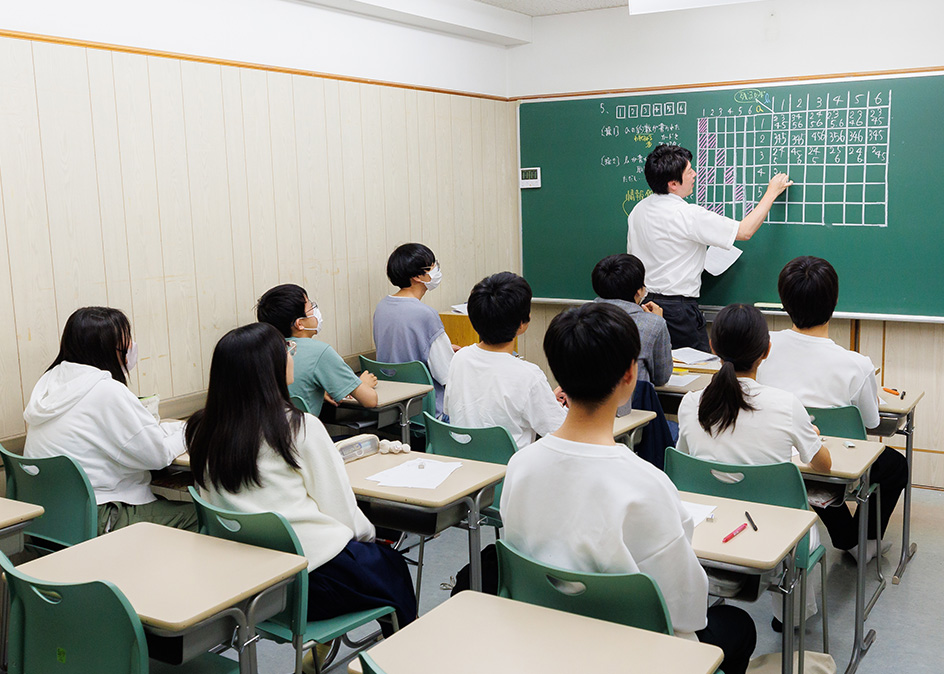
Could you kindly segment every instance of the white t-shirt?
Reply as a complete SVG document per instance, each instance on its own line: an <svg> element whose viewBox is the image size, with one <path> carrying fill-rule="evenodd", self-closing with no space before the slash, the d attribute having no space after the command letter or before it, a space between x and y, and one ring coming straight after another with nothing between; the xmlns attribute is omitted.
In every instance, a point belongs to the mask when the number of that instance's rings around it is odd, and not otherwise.
<svg viewBox="0 0 944 674"><path fill-rule="evenodd" d="M691 546L694 523L682 504L677 490L665 474L621 445L600 445L572 442L549 435L516 453L509 461L500 504L506 540L521 552L549 565L581 572L614 573L647 573L656 580L664 596L676 634L693 640L693 632L705 628L708 582Z"/></svg>
<svg viewBox="0 0 944 674"><path fill-rule="evenodd" d="M519 449L534 442L536 435L546 435L558 429L566 416L566 411L557 400L543 371L536 365L507 353L488 352L475 344L457 351L450 366L448 386L445 393L445 409L451 424L470 428L500 426L509 430Z"/></svg>
<svg viewBox="0 0 944 674"><path fill-rule="evenodd" d="M294 440L300 469L293 469L269 444L263 444L259 451L257 464L263 485L244 487L236 494L211 487L200 490L201 496L217 507L248 513L273 511L282 514L292 526L302 546L310 571L335 557L351 540L370 541L374 539L374 527L358 507L341 457L321 422L315 416L304 414L304 427Z"/></svg>
<svg viewBox="0 0 944 674"><path fill-rule="evenodd" d="M430 346L429 357L427 362L432 378L444 386L448 386L448 374L454 353L449 336L444 332L436 338Z"/></svg>
<svg viewBox="0 0 944 674"><path fill-rule="evenodd" d="M652 194L637 204L628 216L627 251L640 259L646 267L646 286L653 293L699 297L708 245L730 250L735 241L739 225L737 221L715 213L672 194Z"/></svg>
<svg viewBox="0 0 944 674"><path fill-rule="evenodd" d="M791 462L793 447L799 452L801 460L808 464L821 448L821 442L804 407L798 398L787 391L760 384L749 378L738 378L751 403L756 409L752 411L740 410L735 424L714 435L709 435L698 422L698 407L704 391L690 392L683 397L678 410L679 432L678 449L700 458L734 464L752 465Z"/></svg>
<svg viewBox="0 0 944 674"><path fill-rule="evenodd" d="M761 363L757 373L758 382L786 390L796 395L805 406L827 408L853 405L859 409L866 428L871 429L879 426L878 392L874 366L867 356L842 348L830 339L805 335L791 329L770 333L771 347L769 357Z"/></svg>

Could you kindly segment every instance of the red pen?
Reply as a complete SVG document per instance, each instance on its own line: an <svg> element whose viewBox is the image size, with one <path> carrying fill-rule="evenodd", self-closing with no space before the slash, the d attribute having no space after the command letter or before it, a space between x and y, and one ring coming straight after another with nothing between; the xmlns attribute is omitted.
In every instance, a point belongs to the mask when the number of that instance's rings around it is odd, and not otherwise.
<svg viewBox="0 0 944 674"><path fill-rule="evenodd" d="M747 523L744 523L733 531L723 538L722 542L725 543L729 542L731 540L746 529L748 525Z"/></svg>

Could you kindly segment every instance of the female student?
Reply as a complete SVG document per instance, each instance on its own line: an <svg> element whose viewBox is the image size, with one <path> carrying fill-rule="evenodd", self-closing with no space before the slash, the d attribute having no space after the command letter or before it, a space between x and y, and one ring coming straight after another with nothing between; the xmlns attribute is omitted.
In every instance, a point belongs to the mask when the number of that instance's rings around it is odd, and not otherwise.
<svg viewBox="0 0 944 674"><path fill-rule="evenodd" d="M192 416L185 429L194 477L202 496L218 507L245 512L279 511L293 525L309 563L309 620L328 619L348 612L390 605L396 607L400 627L416 618L417 608L409 572L401 555L390 547L373 542L374 528L358 508L340 456L321 422L312 415L300 413L289 401L288 385L293 379L292 343L287 344L278 331L269 324L256 323L229 331L216 345L211 362L206 407Z"/></svg>
<svg viewBox="0 0 944 674"><path fill-rule="evenodd" d="M728 463L749 465L791 462L793 448L797 449L801 459L820 472L829 472L831 459L805 409L795 395L785 391L756 383L757 368L770 352L769 334L765 319L756 307L734 303L721 310L712 325L711 347L722 361L722 367L703 391L686 394L680 404L678 414L680 430L678 448L700 458ZM806 610L808 617L817 611L811 584L808 594ZM779 621L781 600L774 596L775 630ZM816 528L811 531L811 548L820 545Z"/></svg>
<svg viewBox="0 0 944 674"><path fill-rule="evenodd" d="M150 471L167 467L182 450L180 422L158 423L127 387L127 375L137 362L137 345L132 339L130 323L121 310L104 307L87 307L76 310L66 322L57 357L36 384L23 415L28 425L24 456L34 458L67 455L78 461L91 482L98 506L99 534L143 520L193 530L198 526L192 504L167 501L157 497L150 490Z"/></svg>

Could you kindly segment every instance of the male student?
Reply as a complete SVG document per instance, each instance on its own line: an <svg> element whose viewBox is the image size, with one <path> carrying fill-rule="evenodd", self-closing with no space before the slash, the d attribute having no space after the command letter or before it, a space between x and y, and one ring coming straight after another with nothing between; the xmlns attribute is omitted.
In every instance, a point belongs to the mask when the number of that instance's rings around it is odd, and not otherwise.
<svg viewBox="0 0 944 674"><path fill-rule="evenodd" d="M647 296L645 280L645 268L639 257L623 253L608 256L597 263L592 272L592 287L598 296L594 301L612 304L626 311L634 321L639 331L641 348L638 360L638 376L641 381L649 381L655 386L665 385L672 373L671 341L661 307L651 301L642 303Z"/></svg>
<svg viewBox="0 0 944 674"><path fill-rule="evenodd" d="M455 354L449 369L449 384L445 392L445 411L452 424L469 428L499 426L507 428L519 449L534 442L536 435L546 435L558 429L566 416L566 410L558 401L545 375L539 367L516 356L513 350L514 338L525 333L529 325L532 291L526 280L512 272L500 272L484 279L474 286L468 300L468 311L471 324L480 337L480 343L461 349Z"/></svg>
<svg viewBox="0 0 944 674"><path fill-rule="evenodd" d="M331 346L314 339L324 321L317 305L311 301L303 288L293 284L283 284L270 289L259 299L256 308L258 321L271 324L282 333L286 340L295 344L294 363L294 382L288 386L291 396L299 396L305 401L311 414L319 416L327 394L333 404L351 394L363 407L376 407L378 400L375 389L378 378L366 371L358 377Z"/></svg>
<svg viewBox="0 0 944 674"><path fill-rule="evenodd" d="M729 605L708 608L708 580L692 549L693 521L682 504L677 490L665 474L613 441L613 421L617 408L631 398L637 377L638 329L625 311L609 305L589 303L554 317L543 341L550 368L566 393L570 409L561 428L514 455L508 465L500 504L507 542L525 554L550 565L581 572L616 573L646 572L656 580L663 594L677 636L719 645L725 654L721 667L728 674L744 674L756 641L756 630L748 613Z"/></svg>
<svg viewBox="0 0 944 674"><path fill-rule="evenodd" d="M373 318L373 332L377 361L394 363L420 361L426 365L433 379L436 398L436 415L442 416L445 390L449 368L456 347L452 345L436 310L422 303L422 299L428 291L436 289L442 281L442 273L434 254L427 246L417 243L407 243L396 248L388 258L386 272L391 283L399 288L397 292L382 299L377 305Z"/></svg>
<svg viewBox="0 0 944 674"><path fill-rule="evenodd" d="M653 193L638 203L628 217L628 252L637 256L646 268L649 297L662 307L674 348L693 347L706 352L710 350L705 319L697 305L708 246L730 249L736 240L749 240L765 220L775 199L793 183L786 174L778 174L772 177L762 198L748 215L740 222L685 201L693 192L696 172L691 165L692 153L685 148L671 145L659 145L648 155L645 166L645 176Z"/></svg>
<svg viewBox="0 0 944 674"><path fill-rule="evenodd" d="M807 407L823 407L856 406L867 429L879 426L878 397L874 366L867 356L845 349L829 339L829 322L838 300L838 275L830 263L818 257L802 256L787 263L778 277L778 289L782 304L793 322L792 328L770 334L770 354L757 370L757 382L790 391ZM900 495L907 482L907 461L896 451L887 447L871 467L870 479L880 485L881 499L880 523L883 535ZM849 551L857 560L861 552L857 548L858 510L854 518L844 503L836 507L816 508L836 548ZM874 525L876 518L874 498L869 509L870 527L866 561L871 560L877 553Z"/></svg>

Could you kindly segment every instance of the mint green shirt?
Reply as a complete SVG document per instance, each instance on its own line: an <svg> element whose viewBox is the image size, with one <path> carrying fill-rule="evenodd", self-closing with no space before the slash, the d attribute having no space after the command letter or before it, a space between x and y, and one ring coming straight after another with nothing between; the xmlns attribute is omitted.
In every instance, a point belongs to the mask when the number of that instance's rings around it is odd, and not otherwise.
<svg viewBox="0 0 944 674"><path fill-rule="evenodd" d="M307 404L311 414L318 416L322 408L326 391L336 402L349 395L361 384L361 380L330 345L310 338L300 338L292 340L298 345L294 357L294 382L288 387L290 395L302 397Z"/></svg>

